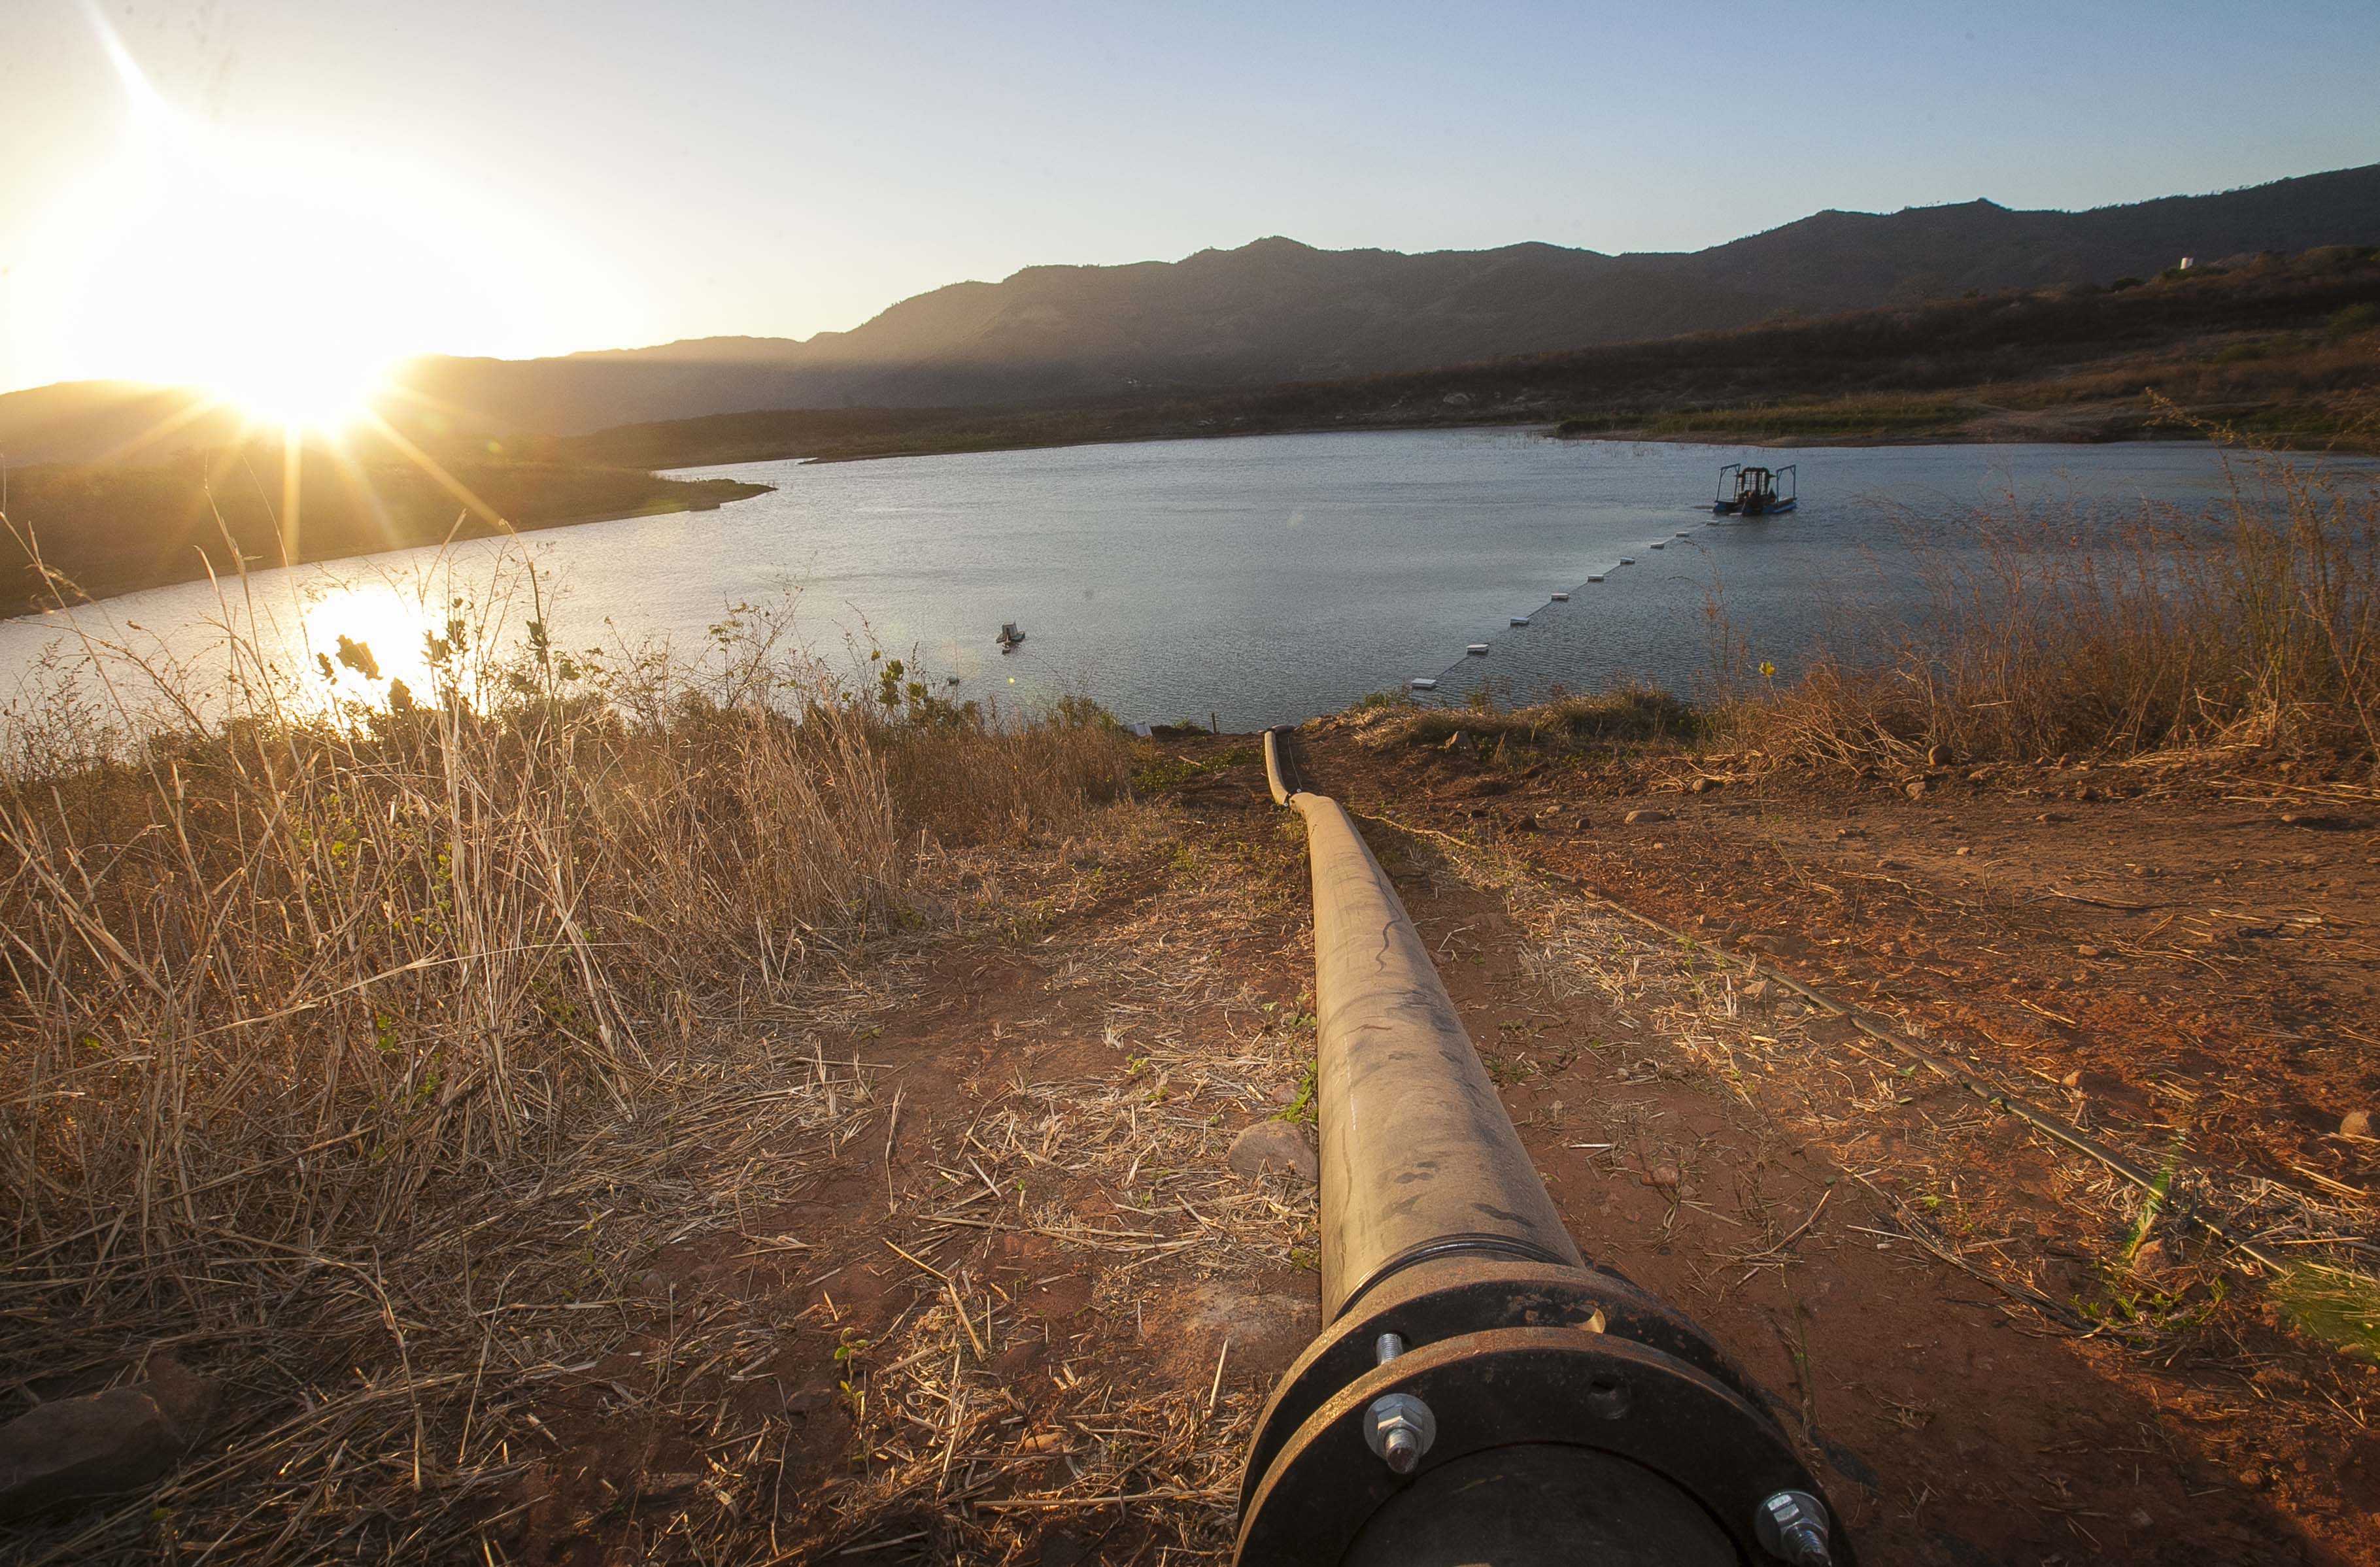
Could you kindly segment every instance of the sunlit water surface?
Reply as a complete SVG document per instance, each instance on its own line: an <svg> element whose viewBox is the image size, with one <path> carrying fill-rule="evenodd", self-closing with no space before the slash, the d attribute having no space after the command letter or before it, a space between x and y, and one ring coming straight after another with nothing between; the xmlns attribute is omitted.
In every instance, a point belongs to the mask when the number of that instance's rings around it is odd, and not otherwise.
<svg viewBox="0 0 2380 1567"><path fill-rule="evenodd" d="M586 525L528 535L553 640L564 648L667 641L695 652L729 606L795 589L800 636L840 662L851 646L916 658L946 693L1026 706L1085 694L1128 720L1208 719L1239 729L1306 717L1419 676L1441 676L1440 699L1491 681L1507 697L1639 677L1691 690L1726 646L1789 674L1819 638L1922 606L1912 541L1953 553L1972 545L1978 508L2051 515L2085 530L2143 515L2214 518L2250 471L2199 444L1909 446L1764 451L1705 445L1556 441L1526 431L1276 436L811 465L782 461L692 471L769 482L775 492L712 512ZM218 673L223 622L238 625L304 686L341 635L370 648L380 680L337 665L338 690L370 696L396 677L429 691L423 636L441 629L459 594L484 616L502 558L524 546L489 541L254 575L234 594L200 583L128 595L73 613L0 623L0 700L15 688L20 712L56 682L37 666L74 655L78 629L185 666L201 688ZM1708 506L1718 465L1734 460L1799 463L1801 508L1764 521L1713 520ZM531 613L518 583L498 619L514 638ZM1020 622L1028 640L1009 656L992 645L1002 621ZM2362 485L2376 471L2366 463L2338 470Z"/></svg>

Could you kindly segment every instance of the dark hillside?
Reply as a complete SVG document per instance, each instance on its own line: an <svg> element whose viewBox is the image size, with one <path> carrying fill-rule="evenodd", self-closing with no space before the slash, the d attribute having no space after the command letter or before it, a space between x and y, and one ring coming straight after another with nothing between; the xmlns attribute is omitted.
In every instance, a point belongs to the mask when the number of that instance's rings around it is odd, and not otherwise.
<svg viewBox="0 0 2380 1567"><path fill-rule="evenodd" d="M2207 262L2338 244L2380 244L2380 164L2207 196L2180 197L2076 213L2012 211L1984 200L1881 215L1828 213L1694 254L1612 256L1545 245L1408 255L1378 250L1321 251L1279 237L1163 264L1030 267L996 285L964 283L905 300L853 331L800 341L730 339L527 363L428 361L415 382L498 429L574 432L618 423L764 408L995 405L1148 394L1180 395L1393 371L1739 328L1783 312L1823 314L1993 292L2153 277L2188 255Z"/></svg>
<svg viewBox="0 0 2380 1567"><path fill-rule="evenodd" d="M1227 394L1079 400L1026 408L775 410L639 425L530 446L578 460L667 468L799 456L830 458L1283 431L1568 421L1573 432L1699 433L1732 439L2107 439L2179 432L2150 395L2169 398L2189 413L2301 445L2380 443L2373 401L2380 372L2380 262L2371 253L2331 250L2226 269L2210 267L2131 289L2065 287L1767 323L1746 329Z"/></svg>
<svg viewBox="0 0 2380 1567"><path fill-rule="evenodd" d="M1184 398L1730 331L1769 320L1953 300L1964 295L2153 278L2188 255L2211 263L2337 245L2380 245L2380 164L2206 196L2180 197L2080 213L2012 211L1983 200L1877 215L1830 212L1693 254L1613 256L1540 244L1411 255L1381 250L1323 251L1278 237L1169 262L1027 268L1000 283L963 282L900 302L855 330L800 341L731 336L524 361L429 357L402 368L398 381L416 396L385 398L382 411L402 423L434 407L456 428L492 434L583 434L616 426L756 410L1017 407L1080 399ZM95 383L0 396L0 449L18 460L96 461L157 422L161 401L188 395ZM171 429L152 444L161 453L191 437Z"/></svg>

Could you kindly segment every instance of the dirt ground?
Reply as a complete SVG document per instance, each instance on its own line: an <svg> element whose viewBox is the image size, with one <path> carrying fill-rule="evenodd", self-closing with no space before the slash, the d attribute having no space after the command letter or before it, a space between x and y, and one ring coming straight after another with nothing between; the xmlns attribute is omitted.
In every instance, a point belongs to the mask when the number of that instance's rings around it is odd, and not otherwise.
<svg viewBox="0 0 2380 1567"><path fill-rule="evenodd" d="M1590 764L1390 746L1359 716L1307 726L1318 781L1354 809L1409 905L1581 1246L1694 1315L1771 1392L1871 1563L2380 1562L2380 1380L2368 1297L2340 1301L2227 1255L2179 1217L2192 1203L2243 1224L2267 1249L2369 1269L2380 1143L2339 1136L2342 1114L2380 1105L2373 941L2380 901L2380 805L2348 785L2190 770L2056 768L1832 784L1714 763ZM487 1561L590 1563L646 1560L1183 1563L1228 1558L1241 1451L1273 1381L1317 1328L1315 1196L1293 1173L1234 1174L1224 1151L1248 1124L1308 1116L1312 969L1302 837L1265 795L1259 749L1246 737L1178 738L1163 783L1065 840L941 868L956 926L888 953L871 996L809 1027L788 1054L827 1131L793 1192L626 1260L637 1286L601 1354L555 1370L521 1435L525 1465L482 1524ZM1745 968L1753 955L1849 1004L1918 1025L1975 1073L2075 1121L2172 1180L2161 1202ZM1625 917L1597 893L1693 934L1683 941Z"/></svg>

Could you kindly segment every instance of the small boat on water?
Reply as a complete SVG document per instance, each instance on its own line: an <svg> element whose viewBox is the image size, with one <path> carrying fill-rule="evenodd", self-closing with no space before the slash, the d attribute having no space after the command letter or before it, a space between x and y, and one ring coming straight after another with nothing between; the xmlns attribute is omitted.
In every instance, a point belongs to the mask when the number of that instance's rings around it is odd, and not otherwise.
<svg viewBox="0 0 2380 1567"><path fill-rule="evenodd" d="M1024 642L1026 637L1015 622L1004 623L995 640L1003 654L1010 652Z"/></svg>
<svg viewBox="0 0 2380 1567"><path fill-rule="evenodd" d="M1777 469L1732 464L1722 467L1713 509L1714 515L1755 516L1780 515L1795 510L1798 481L1797 465L1787 465ZM1780 493L1779 480L1785 480L1785 489ZM1734 476L1730 489L1730 474Z"/></svg>

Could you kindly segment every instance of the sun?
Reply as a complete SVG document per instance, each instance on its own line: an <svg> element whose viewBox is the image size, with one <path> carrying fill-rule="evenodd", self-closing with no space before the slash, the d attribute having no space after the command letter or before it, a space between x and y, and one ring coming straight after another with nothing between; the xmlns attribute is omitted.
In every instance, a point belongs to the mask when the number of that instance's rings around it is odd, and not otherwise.
<svg viewBox="0 0 2380 1567"><path fill-rule="evenodd" d="M582 258L574 266L515 194L500 196L448 171L416 165L370 141L341 141L336 124L230 132L186 115L163 99L102 14L90 17L125 94L124 135L111 160L95 164L33 232L12 284L18 299L41 299L39 310L20 310L19 354L55 364L61 379L105 378L200 388L264 425L334 432L371 411L395 367L416 356L452 348L503 355L542 350L555 311L585 310L604 287Z"/></svg>
<svg viewBox="0 0 2380 1567"><path fill-rule="evenodd" d="M370 353L351 354L335 344L325 346L285 336L250 344L215 358L220 370L197 383L221 401L237 408L256 423L295 432L341 433L370 416L373 395L384 386L386 367Z"/></svg>
<svg viewBox="0 0 2380 1567"><path fill-rule="evenodd" d="M390 368L431 325L413 318L429 264L369 211L370 194L263 158L184 139L145 147L139 200L126 203L108 242L93 256L83 279L82 356L143 380L202 387L263 423L333 430L362 415Z"/></svg>

